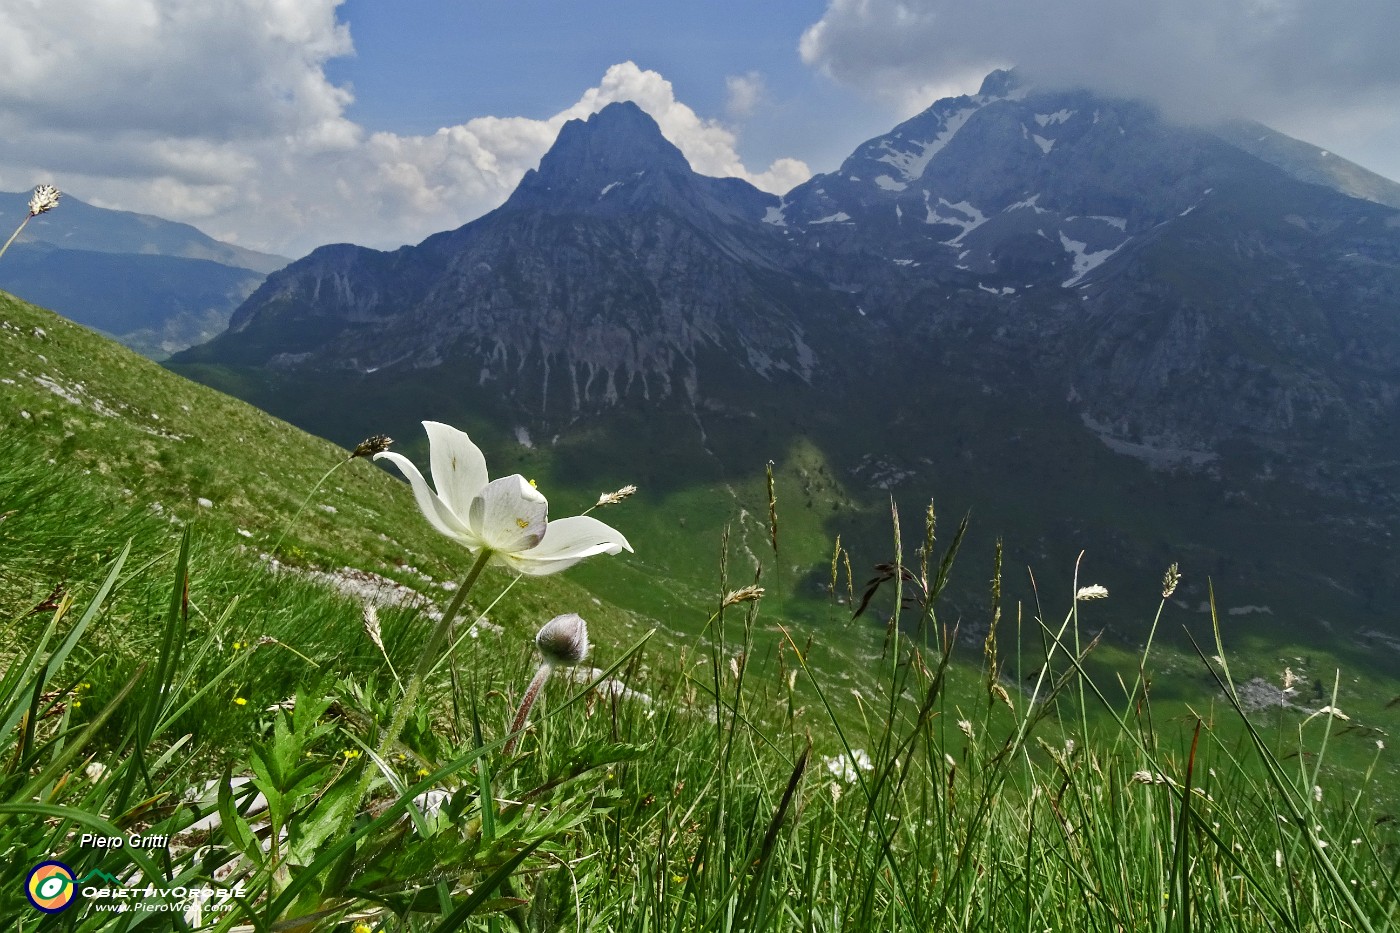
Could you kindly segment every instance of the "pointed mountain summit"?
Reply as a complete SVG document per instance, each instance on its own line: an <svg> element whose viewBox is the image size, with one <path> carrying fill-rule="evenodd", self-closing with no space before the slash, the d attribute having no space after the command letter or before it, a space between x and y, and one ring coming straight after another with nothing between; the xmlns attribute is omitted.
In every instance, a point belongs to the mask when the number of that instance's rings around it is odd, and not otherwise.
<svg viewBox="0 0 1400 933"><path fill-rule="evenodd" d="M779 199L735 178L711 178L695 173L680 150L665 138L655 120L632 101L611 103L585 120L568 120L537 170L529 170L502 209L508 211L537 211L549 213L586 213L614 217L655 207L694 215L697 220L717 219L726 222L750 222L760 219Z"/></svg>
<svg viewBox="0 0 1400 933"><path fill-rule="evenodd" d="M534 182L558 189L592 189L597 183L610 184L620 179L642 175L650 171L685 175L692 169L679 148L665 138L654 119L632 101L610 103L584 120L569 120L562 128L555 142L542 158L538 169L527 172L520 185L528 189Z"/></svg>
<svg viewBox="0 0 1400 933"><path fill-rule="evenodd" d="M464 226L388 254L346 245L324 247L270 278L236 314L227 334L181 359L368 374L392 370L424 370L448 364L475 372L477 387L499 404L520 406L536 417L564 417L634 395L639 399L698 398L699 357L713 358L733 376L810 378L814 357L791 307L823 304L825 288L796 278L782 268L788 244L759 218L778 201L741 180L701 177L637 104L612 103L591 117L566 123L556 142L502 207Z"/></svg>

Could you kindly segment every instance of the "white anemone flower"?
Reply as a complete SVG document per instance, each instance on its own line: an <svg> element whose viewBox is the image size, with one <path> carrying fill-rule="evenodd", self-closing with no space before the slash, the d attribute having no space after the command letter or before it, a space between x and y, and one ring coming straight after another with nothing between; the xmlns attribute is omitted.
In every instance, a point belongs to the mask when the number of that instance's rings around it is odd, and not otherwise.
<svg viewBox="0 0 1400 933"><path fill-rule="evenodd" d="M548 500L519 474L490 481L483 453L464 432L445 424L423 421L429 439L432 488L408 457L385 451L374 454L374 460L385 459L394 464L409 482L421 512L435 529L472 550L489 549L495 560L524 575L546 575L561 571L588 557L603 553L612 554L633 550L624 536L608 525L587 515L547 520Z"/></svg>

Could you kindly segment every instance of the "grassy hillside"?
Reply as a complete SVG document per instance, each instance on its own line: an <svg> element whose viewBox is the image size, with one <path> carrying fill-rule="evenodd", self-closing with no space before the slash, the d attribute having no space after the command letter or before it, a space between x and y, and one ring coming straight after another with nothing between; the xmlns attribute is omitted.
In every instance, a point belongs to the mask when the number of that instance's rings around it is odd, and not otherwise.
<svg viewBox="0 0 1400 933"><path fill-rule="evenodd" d="M85 513L150 515L173 527L190 523L213 551L245 550L254 561L286 533L278 556L295 567L333 570L344 565L377 573L441 598L441 583L460 577L469 565L467 552L428 528L403 484L367 461L356 460L336 470L289 529L291 518L325 472L347 458L350 452L308 435L237 400L177 377L118 345L45 311L0 293L0 335L4 348L0 379L5 404L0 423L8 446L45 461L53 484L68 488ZM586 593L556 578L542 583L552 601L593 604ZM27 585L34 592L63 580L6 575L10 601ZM556 515L570 511L568 502L555 505ZM24 521L24 510L17 510L9 522Z"/></svg>
<svg viewBox="0 0 1400 933"><path fill-rule="evenodd" d="M1233 635L1224 661L1092 640L1109 605L1155 634L1175 610L1155 577L1091 602L1050 596L1035 610L1002 597L994 552L954 551L954 519L943 515L925 572L923 510L905 507L901 537L911 576L882 584L868 615L851 624L847 606L820 597L833 551L822 506L846 495L818 449L793 443L775 466L780 561L772 554L768 483L762 468L709 485L648 490L599 514L633 540L637 554L595 557L558 576L521 579L487 568L456 617L457 650L438 649L434 608L450 613L472 558L426 525L405 486L369 462L159 367L55 315L0 294L0 620L0 724L0 859L6 867L0 926L39 929L42 916L22 894L68 896L49 859L71 871L76 900L55 920L73 929L220 929L416 930L885 929L1388 929L1400 900L1393 755L1377 728L1391 684L1326 680L1326 700L1351 718L1309 714L1324 703L1251 712L1263 687L1231 687L1305 662L1260 654ZM521 445L483 443L492 470L538 476L557 517L594 504L572 465ZM586 664L542 678L542 700L530 711L534 631L552 615L583 614L593 648ZM379 642L350 583L382 580L411 591L378 608ZM937 586L945 565L987 604L897 600ZM838 570L837 596L856 595L889 544ZM617 486L648 466L622 456L587 473ZM155 888L123 912L97 885ZM81 835L157 840L146 847L84 844ZM744 593L760 563L766 595Z"/></svg>

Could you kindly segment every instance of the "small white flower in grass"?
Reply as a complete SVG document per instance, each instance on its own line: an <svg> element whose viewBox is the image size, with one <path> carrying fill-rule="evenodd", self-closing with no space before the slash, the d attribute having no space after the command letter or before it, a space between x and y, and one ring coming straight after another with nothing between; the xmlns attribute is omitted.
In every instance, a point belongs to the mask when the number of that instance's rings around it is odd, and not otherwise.
<svg viewBox="0 0 1400 933"><path fill-rule="evenodd" d="M1314 785L1312 793L1314 801L1319 804L1322 801L1323 791L1320 785Z"/></svg>
<svg viewBox="0 0 1400 933"><path fill-rule="evenodd" d="M1319 716L1326 715L1339 720L1346 721L1350 721L1351 717L1332 705L1327 705L1318 710L1304 720L1304 724Z"/></svg>
<svg viewBox="0 0 1400 933"><path fill-rule="evenodd" d="M1277 869L1282 869L1284 862L1283 852L1279 849L1275 849L1274 859L1275 865Z"/></svg>
<svg viewBox="0 0 1400 933"><path fill-rule="evenodd" d="M873 769L873 764L864 749L852 749L849 755L840 755L824 758L824 763L830 773L836 778L848 784L854 784L858 777L858 769L868 771Z"/></svg>
<svg viewBox="0 0 1400 933"><path fill-rule="evenodd" d="M1091 600L1105 598L1110 594L1106 587L1097 584L1079 588L1076 596L1076 600Z"/></svg>
<svg viewBox="0 0 1400 933"><path fill-rule="evenodd" d="M547 575L563 570L588 557L603 553L612 554L633 549L623 535L606 524L585 515L547 521L548 500L519 474L490 481L483 454L464 432L438 422L423 422L430 441L431 488L415 465L404 456L383 450L373 456L393 463L409 482L421 512L435 529L472 550L489 549L497 562L526 575Z"/></svg>

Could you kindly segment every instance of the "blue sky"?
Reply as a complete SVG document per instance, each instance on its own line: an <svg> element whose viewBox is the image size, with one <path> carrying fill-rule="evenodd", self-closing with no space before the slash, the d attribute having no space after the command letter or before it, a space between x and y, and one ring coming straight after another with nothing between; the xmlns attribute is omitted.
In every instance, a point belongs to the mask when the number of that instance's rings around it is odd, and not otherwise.
<svg viewBox="0 0 1400 933"><path fill-rule="evenodd" d="M974 91L987 71L1015 63L1042 85L1065 84L1151 100L1182 121L1249 116L1400 179L1399 1L1379 0L1179 0L1125 4L1116 0L822 0L683 4L560 0L7 0L0 7L0 190L18 191L48 181L91 203L187 221L222 239L294 257L329 241L392 248L462 224L500 204L570 118L585 117L613 100L636 99L703 174L737 176L780 194L944 95Z"/></svg>
<svg viewBox="0 0 1400 933"><path fill-rule="evenodd" d="M572 103L613 64L628 61L661 74L675 87L676 97L699 112L742 126L737 147L746 160L766 164L797 151L818 169L834 168L862 139L887 131L899 110L821 75L800 60L798 38L825 10L825 2L660 4L647 2L525 3L410 0L393 5L371 0L348 0L339 8L355 39L355 54L328 63L330 79L351 84L356 97L347 114L365 125L405 134L422 134L481 115L518 115L543 120ZM762 83L762 96L751 115L733 114L726 78L756 75Z"/></svg>

